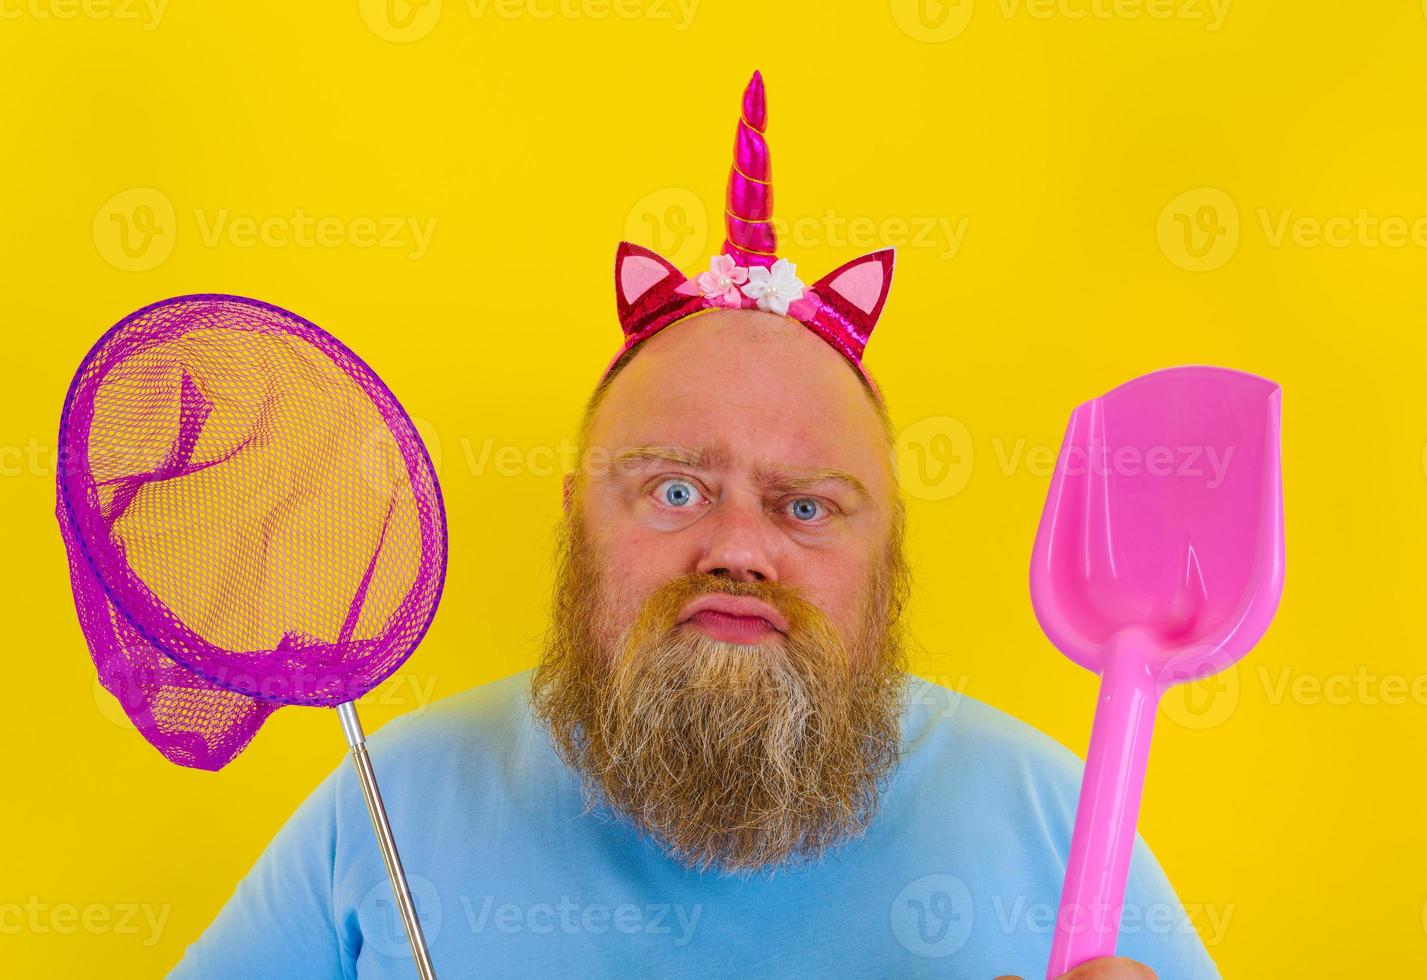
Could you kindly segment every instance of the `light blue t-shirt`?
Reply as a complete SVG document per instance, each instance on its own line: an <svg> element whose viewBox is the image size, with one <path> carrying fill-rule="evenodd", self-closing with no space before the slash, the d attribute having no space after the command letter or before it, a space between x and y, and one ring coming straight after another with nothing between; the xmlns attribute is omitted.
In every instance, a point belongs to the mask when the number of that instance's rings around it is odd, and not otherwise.
<svg viewBox="0 0 1427 980"><path fill-rule="evenodd" d="M455 978L883 978L938 977L986 980L1007 972L1036 980L1044 977L1082 767L1073 754L1033 728L965 695L909 676L902 759L867 834L806 870L747 880L687 870L617 818L586 811L577 776L558 758L528 704L528 672L452 696L384 726L368 743L437 973L444 980ZM301 978L409 978L417 976L352 767L345 759L296 811L170 977L188 980L297 980ZM1164 980L1204 980L1220 976L1154 857L1141 839L1133 856L1118 954L1145 962Z"/></svg>

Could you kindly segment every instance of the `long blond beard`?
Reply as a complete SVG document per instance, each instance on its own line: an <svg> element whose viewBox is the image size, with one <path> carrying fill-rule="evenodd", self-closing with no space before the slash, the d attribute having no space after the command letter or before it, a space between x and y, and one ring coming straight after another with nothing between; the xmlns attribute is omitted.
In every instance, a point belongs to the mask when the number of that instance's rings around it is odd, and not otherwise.
<svg viewBox="0 0 1427 980"><path fill-rule="evenodd" d="M881 784L894 767L899 753L904 660L901 614L908 588L900 511L885 555L875 562L864 595L861 625L851 645L843 642L827 616L797 591L773 582L740 582L699 572L681 576L652 593L610 650L597 639L611 620L601 599L600 562L585 539L575 507L562 524L552 626L532 682L532 703L563 759L583 776L591 808L602 800L688 867L740 874L804 865L864 832L876 812ZM788 635L755 646L724 642L675 621L687 601L707 591L757 597L773 605L788 621Z"/></svg>

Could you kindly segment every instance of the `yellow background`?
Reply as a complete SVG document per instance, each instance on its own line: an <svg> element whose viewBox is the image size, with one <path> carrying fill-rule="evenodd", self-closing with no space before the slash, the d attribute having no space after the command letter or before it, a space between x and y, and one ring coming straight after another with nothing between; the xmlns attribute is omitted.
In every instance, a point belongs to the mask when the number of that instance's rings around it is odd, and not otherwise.
<svg viewBox="0 0 1427 980"><path fill-rule="evenodd" d="M4 859L0 861L0 972L10 975L154 977L174 964L296 804L345 755L335 717L313 708L280 711L241 758L219 775L173 768L131 731L96 682L75 618L53 508L54 439L65 384L93 339L127 312L163 296L207 290L257 295L335 331L382 372L434 444L449 508L452 554L444 605L426 642L404 671L363 703L367 726L531 664L543 625L561 464L583 397L617 344L610 265L621 236L662 249L693 273L721 241L718 217L741 87L755 66L767 77L779 213L798 240L786 247L809 280L881 242L900 245L893 297L866 359L887 390L907 456L920 672L1011 711L1083 753L1096 685L1044 641L1027 602L1026 566L1054 452L1071 406L1141 372L1184 362L1222 363L1282 382L1290 571L1271 634L1233 673L1165 703L1140 824L1228 977L1411 976L1427 969L1427 857L1420 753L1427 716L1422 643L1427 225L1427 19L1420 5L1164 0L973 0L846 4L569 0L334 3L0 0L0 254L5 346L0 442L5 543ZM408 222L398 248L369 243L365 220ZM294 232L301 215L329 219L325 238ZM131 906L165 918L157 933L124 915ZM435 225L424 251L409 228Z"/></svg>

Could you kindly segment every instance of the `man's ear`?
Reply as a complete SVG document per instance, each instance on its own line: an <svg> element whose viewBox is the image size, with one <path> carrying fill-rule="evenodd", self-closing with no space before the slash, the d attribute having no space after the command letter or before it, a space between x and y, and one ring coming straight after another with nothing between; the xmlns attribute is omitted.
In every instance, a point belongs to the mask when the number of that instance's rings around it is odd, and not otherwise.
<svg viewBox="0 0 1427 980"><path fill-rule="evenodd" d="M562 482L562 509L568 516L576 473L571 472L564 475Z"/></svg>

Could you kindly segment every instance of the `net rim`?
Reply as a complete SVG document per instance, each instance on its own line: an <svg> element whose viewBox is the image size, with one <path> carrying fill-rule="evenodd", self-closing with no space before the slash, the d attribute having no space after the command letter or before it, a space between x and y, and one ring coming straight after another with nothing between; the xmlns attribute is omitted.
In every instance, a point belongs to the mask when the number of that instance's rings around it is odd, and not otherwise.
<svg viewBox="0 0 1427 980"><path fill-rule="evenodd" d="M331 707L355 700L379 685L400 669L423 641L433 622L443 597L448 567L449 530L443 493L430 452L405 407L379 374L359 355L338 338L306 318L274 303L236 294L207 292L177 295L154 301L122 317L91 345L71 378L63 404L59 424L56 480L59 500L72 533L72 538L112 607L152 646L170 660L204 680L220 688L278 706L297 705ZM158 309L188 303L234 303L295 320L322 341L351 359L351 363L387 395L400 421L409 427L419 451L418 461L429 477L434 495L434 519L442 534L431 608L407 650L390 665L378 671L359 694L343 690L343 697L293 697L248 687L237 680L220 677L180 655L136 618L92 553L76 506L71 499L68 477L71 460L69 429L79 384L87 369L121 330ZM336 363L329 350L318 345L323 354Z"/></svg>

